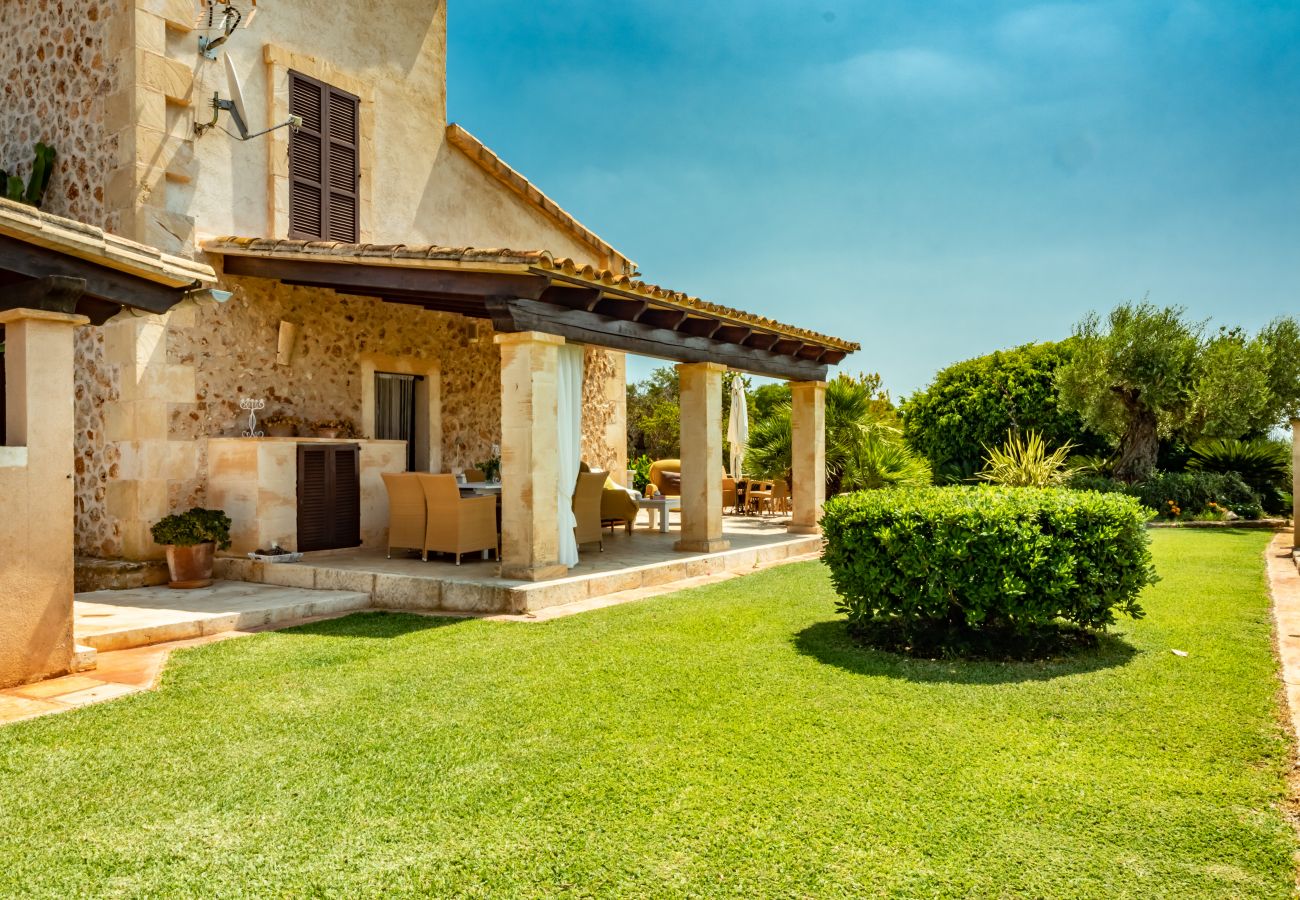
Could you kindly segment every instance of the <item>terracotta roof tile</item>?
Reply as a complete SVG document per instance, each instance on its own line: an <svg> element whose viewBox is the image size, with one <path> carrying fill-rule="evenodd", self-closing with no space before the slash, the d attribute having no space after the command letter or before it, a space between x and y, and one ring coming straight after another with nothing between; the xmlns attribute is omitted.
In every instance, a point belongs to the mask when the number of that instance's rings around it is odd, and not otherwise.
<svg viewBox="0 0 1300 900"><path fill-rule="evenodd" d="M546 276L555 275L643 298L661 306L691 311L848 353L860 350L859 344L714 303L605 269L601 269L541 250L520 251L500 248L449 247L433 245L376 244L351 244L335 242L237 237L223 237L205 242L204 249L217 254L262 255L284 258L309 258L340 263L351 260L396 265L437 267L439 263L459 266L474 265L495 268L526 268Z"/></svg>

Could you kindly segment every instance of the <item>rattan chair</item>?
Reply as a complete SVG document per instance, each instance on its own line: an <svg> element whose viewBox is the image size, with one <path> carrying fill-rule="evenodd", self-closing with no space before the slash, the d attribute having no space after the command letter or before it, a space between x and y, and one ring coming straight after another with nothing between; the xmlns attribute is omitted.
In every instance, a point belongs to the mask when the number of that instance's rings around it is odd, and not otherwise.
<svg viewBox="0 0 1300 900"><path fill-rule="evenodd" d="M454 554L459 566L462 554L492 550L496 554L498 546L496 510L497 499L493 496L477 496L461 498L455 476L420 473L416 475L422 485L426 502L427 519L421 557L426 560L430 551Z"/></svg>
<svg viewBox="0 0 1300 900"><path fill-rule="evenodd" d="M733 511L737 511L738 503L738 495L736 479L729 476L724 476L722 483L722 504L724 508L731 507Z"/></svg>
<svg viewBox="0 0 1300 900"><path fill-rule="evenodd" d="M466 482L475 483L482 483L486 481L485 473L481 470L475 469L466 469L463 473Z"/></svg>
<svg viewBox="0 0 1300 900"><path fill-rule="evenodd" d="M382 477L387 491L389 506L388 546L387 555L390 560L393 547L411 550L423 551L426 528L426 501L424 491L417 474L383 472Z"/></svg>
<svg viewBox="0 0 1300 900"><path fill-rule="evenodd" d="M578 546L590 543L598 543L603 552L603 535L601 511L602 495L607 475L602 472L580 472L578 476L573 499L573 509L576 519L575 534Z"/></svg>
<svg viewBox="0 0 1300 900"><path fill-rule="evenodd" d="M746 496L747 503L751 511L758 513L770 508L773 495L773 483L769 481L750 481Z"/></svg>

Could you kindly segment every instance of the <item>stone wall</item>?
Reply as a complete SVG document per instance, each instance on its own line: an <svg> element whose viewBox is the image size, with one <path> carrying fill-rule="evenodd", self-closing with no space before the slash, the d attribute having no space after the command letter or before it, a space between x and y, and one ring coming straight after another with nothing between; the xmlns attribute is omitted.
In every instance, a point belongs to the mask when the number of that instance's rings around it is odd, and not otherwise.
<svg viewBox="0 0 1300 900"><path fill-rule="evenodd" d="M3 4L5 41L0 42L0 168L17 172L25 181L30 174L35 142L42 141L56 148L56 164L42 209L104 228L107 224L104 192L108 171L116 151L116 140L106 133L104 121L106 99L113 91L119 75L119 55L108 51L110 21L124 19L121 0L17 0Z"/></svg>
<svg viewBox="0 0 1300 900"><path fill-rule="evenodd" d="M110 483L151 476L166 480L165 506L171 511L206 502L206 437L240 435L248 416L238 408L241 397L266 398L266 414L283 411L309 421L345 417L361 425L362 384L361 354L437 361L440 368L442 460L444 470L467 468L489 458L500 437L500 359L489 322L313 288L287 286L265 279L225 277L222 286L234 294L226 304L186 305L169 316L162 356L152 365L165 369L161 382L185 382L178 392L174 384L164 390L167 423L165 447L141 448L138 441L148 435L139 429L119 436L105 424L105 405L127 407L122 386L130 380L121 361L105 353L105 335L140 325L128 311L103 328L84 328L78 341L76 503L78 552L92 556L118 556L127 551L119 515L110 514ZM583 452L591 464L621 472L619 440L610 439L611 429L624 429L622 355L588 347L585 360ZM280 321L299 326L291 364L276 364ZM167 475L134 469L166 465Z"/></svg>

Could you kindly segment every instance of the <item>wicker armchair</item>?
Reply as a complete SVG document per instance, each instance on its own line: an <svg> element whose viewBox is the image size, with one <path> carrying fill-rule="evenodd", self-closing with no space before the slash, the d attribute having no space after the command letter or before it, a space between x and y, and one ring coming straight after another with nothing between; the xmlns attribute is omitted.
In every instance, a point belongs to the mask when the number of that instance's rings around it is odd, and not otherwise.
<svg viewBox="0 0 1300 900"><path fill-rule="evenodd" d="M576 519L575 536L579 546L590 543L598 543L603 553L603 536L601 512L602 495L607 475L602 472L580 472L577 479L573 501L573 509Z"/></svg>
<svg viewBox="0 0 1300 900"><path fill-rule="evenodd" d="M655 487L658 493L669 497L680 496L680 487L681 465L680 460L674 459L665 459L652 463L649 474L649 480Z"/></svg>
<svg viewBox="0 0 1300 900"><path fill-rule="evenodd" d="M427 561L429 551L455 554L456 564L460 566L461 554L482 551L497 551L496 497L484 496L461 498L455 476L419 473L418 477L423 488L426 502L427 519L421 557Z"/></svg>
<svg viewBox="0 0 1300 900"><path fill-rule="evenodd" d="M389 506L389 518L387 555L390 560L393 547L422 551L424 547L426 527L426 498L418 476L414 473L397 473L383 472L382 477L387 491Z"/></svg>

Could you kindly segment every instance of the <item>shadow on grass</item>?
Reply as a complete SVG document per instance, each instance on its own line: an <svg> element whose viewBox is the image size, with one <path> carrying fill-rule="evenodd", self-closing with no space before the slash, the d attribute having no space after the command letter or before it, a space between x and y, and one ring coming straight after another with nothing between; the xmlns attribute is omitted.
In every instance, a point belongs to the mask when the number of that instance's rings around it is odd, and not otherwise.
<svg viewBox="0 0 1300 900"><path fill-rule="evenodd" d="M468 617L435 616L398 612L367 610L360 611L336 618L327 619L282 629L279 633L336 637L349 637L375 639L391 639L432 629L445 627L471 621Z"/></svg>
<svg viewBox="0 0 1300 900"><path fill-rule="evenodd" d="M1049 680L1059 677L1124 666L1138 653L1129 643L1111 633L1100 636L1097 646L1077 651L1066 656L1030 662L967 661L959 660L927 660L865 647L855 642L849 635L844 620L831 620L816 623L795 634L793 643L798 652L824 663L858 674L882 676L923 683L994 684Z"/></svg>

